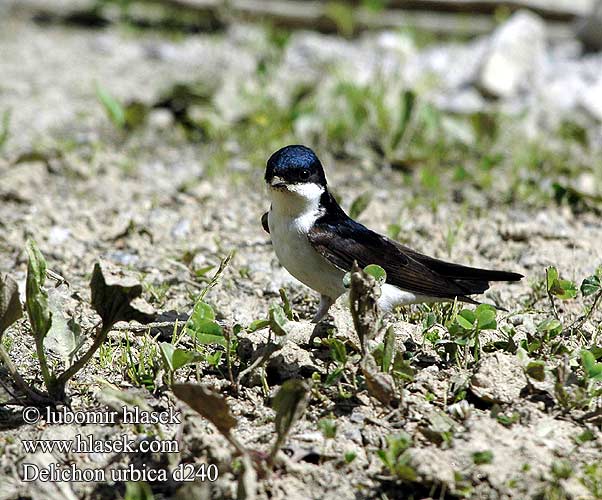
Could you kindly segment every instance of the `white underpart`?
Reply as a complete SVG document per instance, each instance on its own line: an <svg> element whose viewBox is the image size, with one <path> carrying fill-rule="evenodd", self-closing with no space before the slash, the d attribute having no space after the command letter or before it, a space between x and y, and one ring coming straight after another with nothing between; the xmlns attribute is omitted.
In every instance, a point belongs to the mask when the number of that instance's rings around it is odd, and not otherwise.
<svg viewBox="0 0 602 500"><path fill-rule="evenodd" d="M387 284L381 285L381 295L378 301L378 305L381 311L387 313L392 311L396 306L423 303L427 303L444 301L445 299L420 295L409 291L403 290L393 285Z"/></svg>
<svg viewBox="0 0 602 500"><path fill-rule="evenodd" d="M272 205L267 219L274 250L281 264L294 277L309 287L334 301L346 291L342 282L345 272L333 265L313 248L307 237L308 231L323 213L319 201L325 189L314 183L288 185L287 189L268 187ZM418 295L389 284L381 286L381 296L378 301L379 308L384 312L390 312L397 306L417 303L434 302L440 299ZM314 322L320 319L328 312L328 307L320 307ZM327 306L323 299L321 306Z"/></svg>
<svg viewBox="0 0 602 500"><path fill-rule="evenodd" d="M333 265L313 248L307 237L308 232L315 222L323 213L319 204L324 188L314 183L289 185L287 190L268 187L272 205L268 218L268 223L273 246L280 263L294 277L309 287L334 300L346 291L342 283L344 272Z"/></svg>

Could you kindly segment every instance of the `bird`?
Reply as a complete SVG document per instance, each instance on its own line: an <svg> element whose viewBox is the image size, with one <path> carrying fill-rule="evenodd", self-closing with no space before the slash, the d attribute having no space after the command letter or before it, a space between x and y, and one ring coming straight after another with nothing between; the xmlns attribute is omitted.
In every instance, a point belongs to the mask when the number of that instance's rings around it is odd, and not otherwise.
<svg viewBox="0 0 602 500"><path fill-rule="evenodd" d="M260 217L264 230L269 233L274 251L280 264L296 279L320 294L320 302L312 322L317 323L323 319L336 299L347 291L343 283L344 275L351 270L355 262L361 267L376 264L386 271L386 280L381 287L381 294L377 301L378 308L384 313L390 313L398 306L420 303L446 302L456 300L473 304L480 304L469 296L484 293L494 281L518 281L524 277L519 273L470 267L432 258L373 231L349 217L337 202L329 190L323 166L313 150L303 145L289 145L274 152L267 161L264 178L271 204L269 210Z"/></svg>

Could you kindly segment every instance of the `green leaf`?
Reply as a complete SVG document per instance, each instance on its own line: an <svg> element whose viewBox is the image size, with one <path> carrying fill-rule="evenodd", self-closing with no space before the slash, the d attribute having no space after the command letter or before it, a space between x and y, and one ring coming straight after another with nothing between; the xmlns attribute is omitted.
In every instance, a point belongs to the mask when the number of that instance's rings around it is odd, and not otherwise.
<svg viewBox="0 0 602 500"><path fill-rule="evenodd" d="M559 282L561 293L555 293L559 298L563 300L575 298L577 294L577 287L575 283L569 280L560 280Z"/></svg>
<svg viewBox="0 0 602 500"><path fill-rule="evenodd" d="M395 349L395 332L392 326L389 326L385 334L384 343L384 347L381 367L383 372L388 373L392 365Z"/></svg>
<svg viewBox="0 0 602 500"><path fill-rule="evenodd" d="M489 330L497 328L496 315L496 310L492 306L485 304L481 304L476 308L475 313L477 320L477 328L480 330Z"/></svg>
<svg viewBox="0 0 602 500"><path fill-rule="evenodd" d="M487 464L491 463L493 460L493 453L489 450L485 450L487 451L474 452L472 456L474 464L476 465Z"/></svg>
<svg viewBox="0 0 602 500"><path fill-rule="evenodd" d="M355 220L361 213L365 211L370 202L372 198L372 193L367 192L357 197L353 202L349 210L349 216Z"/></svg>
<svg viewBox="0 0 602 500"><path fill-rule="evenodd" d="M22 308L19 297L18 286L16 282L9 276L0 274L0 338L3 332L12 324L22 317Z"/></svg>
<svg viewBox="0 0 602 500"><path fill-rule="evenodd" d="M107 90L100 86L97 82L95 86L97 96L111 122L118 128L124 128L126 124L126 113L123 107Z"/></svg>
<svg viewBox="0 0 602 500"><path fill-rule="evenodd" d="M577 294L577 285L569 280L560 279L559 277L558 270L553 266L546 269L546 288L549 293L563 300L574 298Z"/></svg>
<svg viewBox="0 0 602 500"><path fill-rule="evenodd" d="M346 347L344 343L337 339L333 338L326 341L330 347L331 356L334 361L340 365L345 365L347 361L347 356Z"/></svg>
<svg viewBox="0 0 602 500"><path fill-rule="evenodd" d="M582 350L581 352L581 356L582 366L585 371L588 372L594 367L595 363L595 359L592 353L586 350Z"/></svg>
<svg viewBox="0 0 602 500"><path fill-rule="evenodd" d="M545 362L538 360L532 361L527 364L526 368L526 372L528 376L538 381L543 382L545 379Z"/></svg>
<svg viewBox="0 0 602 500"><path fill-rule="evenodd" d="M554 337L562 332L562 325L560 321L554 318L548 318L540 323L537 327L537 331L539 332L548 334L550 337Z"/></svg>
<svg viewBox="0 0 602 500"><path fill-rule="evenodd" d="M224 351L216 351L216 352L205 355L205 359L210 366L212 366L217 367L220 363L222 358L223 352Z"/></svg>
<svg viewBox="0 0 602 500"><path fill-rule="evenodd" d="M215 313L210 305L202 301L198 301L195 305L192 313L190 317L189 321L192 325L192 328L194 328L195 323L205 320L215 320Z"/></svg>
<svg viewBox="0 0 602 500"><path fill-rule="evenodd" d="M272 407L276 411L275 424L277 439L272 450L273 457L285 440L293 425L298 420L305 410L308 400L309 384L305 381L295 379L291 379L284 382L273 400Z"/></svg>
<svg viewBox="0 0 602 500"><path fill-rule="evenodd" d="M280 288L279 291L280 296L283 304L283 309L288 320L293 321L293 313L291 305L285 290L284 288Z"/></svg>
<svg viewBox="0 0 602 500"><path fill-rule="evenodd" d="M579 445L583 444L590 441L594 441L596 440L596 436L592 431L591 429L586 429L581 433L574 438L575 442Z"/></svg>
<svg viewBox="0 0 602 500"><path fill-rule="evenodd" d="M395 133L392 139L392 148L395 149L397 148L406 131L415 106L416 98L416 94L410 90L404 90L401 97L401 110L399 122L398 122Z"/></svg>
<svg viewBox="0 0 602 500"><path fill-rule="evenodd" d="M581 350L581 361L583 369L589 379L598 380L602 380L602 363L597 363L594 356L592 352L585 350Z"/></svg>
<svg viewBox="0 0 602 500"><path fill-rule="evenodd" d="M580 288L581 292L584 296L588 296L598 292L601 287L601 281L599 277L595 275L589 277L584 279L582 283Z"/></svg>
<svg viewBox="0 0 602 500"><path fill-rule="evenodd" d="M559 277L558 271L555 267L551 266L546 269L546 288L549 293L552 289L555 283L558 281Z"/></svg>
<svg viewBox="0 0 602 500"><path fill-rule="evenodd" d="M364 268L364 272L365 272L375 278L377 282L381 285L385 283L387 278L386 272L383 268L378 265L374 264L370 264Z"/></svg>
<svg viewBox="0 0 602 500"><path fill-rule="evenodd" d="M200 320L195 324L195 329L187 328L187 333L194 338L202 345L219 345L226 348L227 342L223 334L223 331L220 325L213 321L207 320Z"/></svg>
<svg viewBox="0 0 602 500"><path fill-rule="evenodd" d="M131 273L118 269L105 261L95 263L90 284L92 305L103 321L103 328L107 329L117 322L135 320L144 324L151 322L155 316L149 305L139 298L142 293L142 285Z"/></svg>
<svg viewBox="0 0 602 500"><path fill-rule="evenodd" d="M48 305L48 297L47 293L44 289L44 285L46 277L46 261L33 240L28 240L27 244L28 262L28 267L26 283L26 307L29 317L33 335L40 343L45 338L52 324L52 314Z"/></svg>
<svg viewBox="0 0 602 500"><path fill-rule="evenodd" d="M472 329L475 325L476 319L477 319L475 313L471 310L467 309L463 309L463 310L459 312L456 318L456 322L464 329L468 330Z"/></svg>
<svg viewBox="0 0 602 500"><path fill-rule="evenodd" d="M186 324L186 330L187 334L194 338L202 345L220 345L225 347L227 343L221 327L215 320L215 314L212 307L199 299L195 305L192 313Z"/></svg>
<svg viewBox="0 0 602 500"><path fill-rule="evenodd" d="M146 482L140 481L131 481L126 483L125 487L126 485L124 500L154 500L155 498L153 494L150 486Z"/></svg>
<svg viewBox="0 0 602 500"><path fill-rule="evenodd" d="M175 371L184 366L202 359L202 355L197 353L174 347L171 343L161 342L159 345L163 359L171 372Z"/></svg>
<svg viewBox="0 0 602 500"><path fill-rule="evenodd" d="M323 418L318 421L318 427L321 431L325 439L333 439L336 437L337 429L337 425L336 420L327 418Z"/></svg>
<svg viewBox="0 0 602 500"><path fill-rule="evenodd" d="M259 319L251 322L247 328L246 327L247 332L252 332L260 330L269 326L270 326L270 320L263 319Z"/></svg>
<svg viewBox="0 0 602 500"><path fill-rule="evenodd" d="M286 326L287 328L288 319L284 310L280 305L275 304L270 307L269 313L270 323L270 327L276 336L285 336L287 332Z"/></svg>
<svg viewBox="0 0 602 500"><path fill-rule="evenodd" d="M141 102L137 101L132 101L127 104L123 109L124 117L124 127L130 130L137 128L144 124L148 115L149 110L148 106Z"/></svg>

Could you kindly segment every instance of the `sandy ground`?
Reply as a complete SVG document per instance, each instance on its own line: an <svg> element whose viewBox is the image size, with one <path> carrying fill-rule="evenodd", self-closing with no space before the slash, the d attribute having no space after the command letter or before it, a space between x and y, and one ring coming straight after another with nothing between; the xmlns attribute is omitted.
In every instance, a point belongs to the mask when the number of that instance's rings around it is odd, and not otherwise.
<svg viewBox="0 0 602 500"><path fill-rule="evenodd" d="M280 267L259 221L268 204L263 185L263 159L282 144L260 144L261 150L248 151L232 140L224 166L215 169L215 148L211 141L190 142L166 109L152 109L146 125L132 134L114 130L95 95L95 82L110 88L117 99L155 103L173 84L204 80L218 90L234 81L243 86L261 54L254 30L232 29L226 33L189 35L178 39L150 32L133 33L116 26L97 30L35 23L24 16L3 20L0 32L0 111L11 109L10 134L0 161L0 271L9 273L24 287L26 267L25 240L34 236L53 270L69 281L69 292L62 292L65 312L77 313L84 328L98 321L88 305L88 283L94 262L101 258L133 271L144 282L144 296L164 318L187 317L204 282L195 278L195 270L217 265L231 250L236 253L219 284L206 297L224 324L246 326L253 320L263 318L283 287L300 318L299 332L267 366L271 396L285 378L332 372L328 348L310 343L311 319L318 298ZM563 358L549 358L544 382L528 381L518 356L500 349L485 354L479 363L466 368L440 359L440 350L424 339L420 310L396 318L397 343L417 370L412 381L403 385L401 406L387 409L362 390L345 399L334 386L320 389L286 442L282 465L258 481L259 498L596 498L583 479L587 465L599 462L602 455L599 404L567 411L556 404L552 370ZM337 159L325 147L321 153L330 182L346 209L360 194L371 191L372 199L358 220L383 233L392 223L400 226L399 240L428 254L477 266L506 268L526 275L522 283L495 285L484 298L512 311L498 315L498 330L485 333L487 342L504 339L503 327L514 327L517 341L533 330L548 306L539 286L547 265L558 265L564 276L579 282L602 262L602 221L596 212L575 213L566 206L489 205L479 197L479 206L442 201L434 208L426 205L397 170L366 167L361 161ZM130 425L96 426L24 424L19 407L0 407L0 498L114 498L125 493L125 484L22 482L19 476L24 462L75 464L82 467L110 469L135 463L161 468L184 462L217 464L221 473L218 482L151 483L155 497L233 498L236 490L236 467L232 466L233 450L211 425L187 411L185 424L163 426L162 433L180 439L181 454L26 454L21 439L70 439L81 433L112 439L124 433L134 437L157 431ZM157 411L179 404L164 383L149 392L133 381L123 356L126 336L138 357L151 356L149 335L135 335L122 329L111 332L109 358L97 359L78 376L71 389L72 408L95 409L111 402L103 390L106 381L122 391L130 390ZM237 436L248 449L266 452L273 439L273 411L257 377L250 377L237 396L231 392L222 372L201 363L202 382L224 391L237 421ZM387 437L404 431L412 438L407 460L417 476L406 482L385 468L375 451L387 446ZM28 379L38 381L27 323L23 319L7 333L11 353ZM245 365L267 340L266 330L241 334L239 356ZM352 334L344 311L336 310L334 319L340 339ZM326 417L336 421L336 438L325 439L317 423ZM559 304L561 315L579 314L580 306L569 302ZM599 328L599 312L583 330L590 340ZM474 452L492 451L491 463L475 463ZM580 445L574 440L588 429L594 438ZM466 389L466 399L453 405L459 387ZM515 417L513 423L501 423L497 413ZM572 349L583 344L579 339L565 339ZM169 341L171 331L152 331ZM348 452L357 456L350 464L343 459ZM196 378L192 370L181 377Z"/></svg>

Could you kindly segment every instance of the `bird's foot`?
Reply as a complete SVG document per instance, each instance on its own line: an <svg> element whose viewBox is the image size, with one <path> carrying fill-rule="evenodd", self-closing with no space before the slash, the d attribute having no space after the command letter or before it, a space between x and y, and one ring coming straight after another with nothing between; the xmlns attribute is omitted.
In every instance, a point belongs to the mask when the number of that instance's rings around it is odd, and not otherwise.
<svg viewBox="0 0 602 500"><path fill-rule="evenodd" d="M334 300L322 294L321 297L317 312L312 320L312 323L319 323L327 314L331 306L334 302Z"/></svg>

